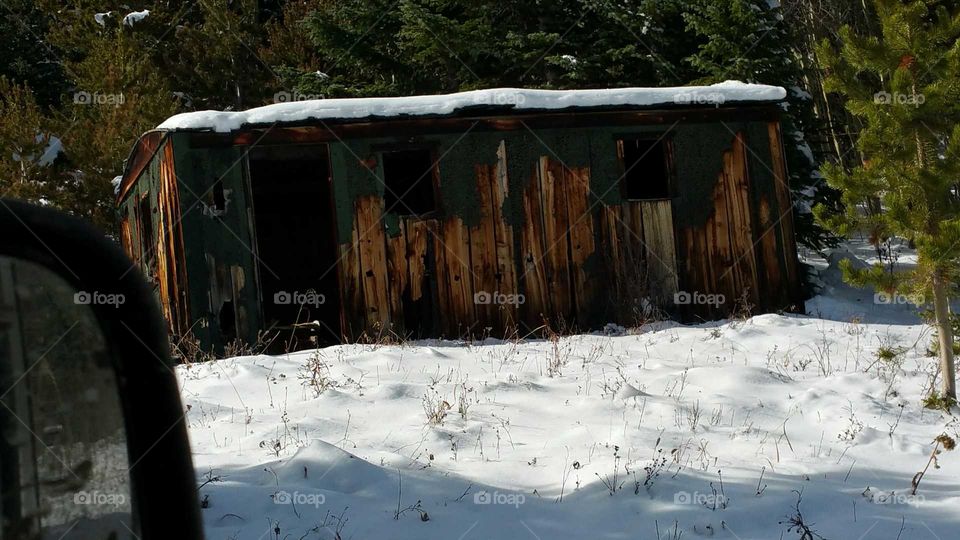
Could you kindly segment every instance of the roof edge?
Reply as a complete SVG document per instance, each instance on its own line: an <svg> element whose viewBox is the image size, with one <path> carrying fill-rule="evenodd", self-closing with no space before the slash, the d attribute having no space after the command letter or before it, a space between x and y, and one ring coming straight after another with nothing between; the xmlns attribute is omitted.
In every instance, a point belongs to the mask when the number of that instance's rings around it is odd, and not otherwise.
<svg viewBox="0 0 960 540"><path fill-rule="evenodd" d="M499 116L604 110L619 111L683 108L711 108L778 103L786 99L787 91L781 87L728 81L714 85L658 88L630 88L583 90L552 90L501 88L469 91L442 95L335 99L283 102L242 111L201 111L184 113L171 117L156 128L163 131L212 131L226 133L252 127L275 125L320 125L327 121L341 123L384 121L395 119L425 119L469 116L481 112Z"/></svg>

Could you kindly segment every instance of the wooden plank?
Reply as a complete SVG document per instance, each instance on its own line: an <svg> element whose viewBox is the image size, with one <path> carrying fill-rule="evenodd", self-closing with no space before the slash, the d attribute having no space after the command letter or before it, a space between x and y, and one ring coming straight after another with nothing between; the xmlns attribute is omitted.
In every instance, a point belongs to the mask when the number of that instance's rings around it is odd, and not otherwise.
<svg viewBox="0 0 960 540"><path fill-rule="evenodd" d="M157 262L157 278L159 300L170 331L179 335L185 328L184 318L186 314L181 308L179 300L181 283L178 277L182 270L179 264L177 236L179 229L179 205L176 201L177 183L173 169L172 148L170 144L165 144L158 153L158 177L156 181L156 223L154 229L155 238L151 240L155 250L153 254Z"/></svg>
<svg viewBox="0 0 960 540"><path fill-rule="evenodd" d="M383 199L377 195L358 197L355 203L357 220L356 227L359 232L360 267L363 287L363 297L365 301L366 331L372 335L379 334L381 330L389 329L389 295L387 281L386 247L385 232L382 216L383 208Z"/></svg>
<svg viewBox="0 0 960 540"><path fill-rule="evenodd" d="M409 296L412 301L419 301L424 295L426 273L427 269L427 244L430 235L429 222L411 219L404 222L405 234L405 239L407 243L405 260L408 271Z"/></svg>
<svg viewBox="0 0 960 540"><path fill-rule="evenodd" d="M401 336L404 332L403 324L404 318L404 310L403 303L409 284L409 272L407 256L407 241L405 235L405 223L408 218L401 218L399 225L399 234L386 238L387 258L387 279L389 292L390 320L393 326L392 330Z"/></svg>
<svg viewBox="0 0 960 540"><path fill-rule="evenodd" d="M494 231L496 247L496 268L497 290L508 295L513 295L516 299L518 293L517 272L517 264L514 251L514 234L513 227L508 224L503 213L503 209L508 193L507 159L505 142L501 141L498 148L497 155L498 159L494 173L492 197ZM519 305L515 303L500 306L499 312L500 318L500 326L505 332L515 327L519 322Z"/></svg>
<svg viewBox="0 0 960 540"><path fill-rule="evenodd" d="M566 203L566 191L563 184L566 173L563 164L552 160L547 156L542 156L540 162L541 192L544 212L543 221L543 235L544 239L547 283L551 307L550 316L555 322L570 321L572 314L572 298L569 259L569 233L570 221Z"/></svg>
<svg viewBox="0 0 960 540"><path fill-rule="evenodd" d="M642 216L643 210L643 206L641 202L629 202L624 204L623 220L620 224L622 228L624 241L624 253L627 260L631 261L632 264L645 264L646 258L646 250L643 238L643 221Z"/></svg>
<svg viewBox="0 0 960 540"><path fill-rule="evenodd" d="M544 319L550 312L547 275L545 256L546 249L543 232L545 219L541 189L541 180L538 166L534 170L529 184L523 195L523 224L521 232L521 255L523 272L520 278L524 287L525 302L521 310L522 318L530 328L538 328Z"/></svg>
<svg viewBox="0 0 960 540"><path fill-rule="evenodd" d="M338 279L342 304L341 309L341 332L345 341L353 341L358 340L366 325L363 294L363 281L360 269L360 251L359 232L356 226L357 220L354 216L351 243L339 244Z"/></svg>
<svg viewBox="0 0 960 540"><path fill-rule="evenodd" d="M678 278L676 242L673 225L672 201L668 200L650 201L629 201L617 206L604 207L601 213L600 232L607 270L610 274L604 287L613 294L611 300L619 318L630 324L638 322L641 315L638 302L645 297L668 309L673 307L674 294L679 290ZM681 241L681 246L689 248L690 242ZM694 264L691 258L687 264Z"/></svg>
<svg viewBox="0 0 960 540"><path fill-rule="evenodd" d="M167 175L167 195L172 221L168 232L170 236L169 251L173 268L174 287L171 300L174 304L176 310L174 325L179 334L186 333L190 326L190 316L188 295L189 291L189 282L186 263L186 251L184 245L182 222L180 217L181 205L179 195L179 184L175 169L174 149L172 143L168 140L164 145L161 166Z"/></svg>
<svg viewBox="0 0 960 540"><path fill-rule="evenodd" d="M765 289L761 297L760 308L765 311L782 305L789 296L783 286L782 275L780 271L775 222L776 218L772 214L770 203L766 197L760 197L758 213L759 219L758 228L761 235L758 244L758 249L762 263L763 282Z"/></svg>
<svg viewBox="0 0 960 540"><path fill-rule="evenodd" d="M571 170L565 170L563 190L569 222L570 272L577 322L583 327L587 327L596 312L596 276L588 275L585 269L588 260L596 251L593 216L590 207L590 168L575 168Z"/></svg>
<svg viewBox="0 0 960 540"><path fill-rule="evenodd" d="M733 297L727 298L728 309L733 309L741 294L746 294L746 299L755 307L759 301L759 285L750 202L751 198L749 177L747 147L742 132L736 136L732 153L734 166L730 173L728 191L730 207L730 227L731 251L735 258L733 262L736 285Z"/></svg>
<svg viewBox="0 0 960 540"><path fill-rule="evenodd" d="M783 257L785 277L789 287L791 301L797 303L801 302L799 284L797 250L792 211L792 198L789 186L789 178L785 160L780 125L778 121L768 123L769 142L775 180L776 195L779 209L782 219L778 216Z"/></svg>
<svg viewBox="0 0 960 540"><path fill-rule="evenodd" d="M172 279L172 268L170 268L170 257L168 253L167 230L169 226L171 210L168 205L166 173L161 163L156 181L156 192L147 195L154 198L156 205L153 211L156 216L156 221L152 229L155 238L148 239L148 257L152 255L156 263L156 272L154 277L157 288L158 298L164 317L168 324L168 330L175 333L176 329L175 325L176 317L171 297L176 295L172 289L175 285L171 284ZM149 215L144 219L152 219Z"/></svg>
<svg viewBox="0 0 960 540"><path fill-rule="evenodd" d="M499 294L497 278L497 260L493 200L493 184L495 180L495 167L478 163L475 167L476 188L479 201L480 220L478 225L469 228L470 260L473 282L473 294L470 299L474 304L477 328L480 329L490 327L496 332L501 331L498 306L494 301Z"/></svg>
<svg viewBox="0 0 960 540"><path fill-rule="evenodd" d="M139 263L138 258L134 250L131 222L132 217L130 213L125 213L120 217L121 244L125 253L129 258L135 262Z"/></svg>
<svg viewBox="0 0 960 540"><path fill-rule="evenodd" d="M602 256L604 274L602 278L604 285L597 295L598 302L606 308L603 314L606 318L625 324L632 323L632 315L625 307L630 301L629 277L643 271L638 267L631 268L625 256L626 246L632 242L624 225L622 215L626 205L602 205L600 212L600 252Z"/></svg>
<svg viewBox="0 0 960 540"><path fill-rule="evenodd" d="M668 200L643 202L642 218L644 243L646 247L646 265L648 281L652 296L663 306L673 301L674 294L678 291L674 228L673 223L672 203Z"/></svg>
<svg viewBox="0 0 960 540"><path fill-rule="evenodd" d="M714 263L711 267L711 275L710 286L708 290L699 292L709 294L723 294L727 299L735 295L737 288L734 262L735 256L731 247L730 228L732 196L731 191L732 176L737 165L734 160L733 152L728 150L722 154L723 168L719 176L713 193L714 199L714 212L707 238L709 242L710 256Z"/></svg>
<svg viewBox="0 0 960 540"><path fill-rule="evenodd" d="M435 228L429 229L430 238L428 243L433 255L433 261L436 278L434 285L435 289L432 293L436 295L440 316L440 331L450 337L451 319L453 315L453 306L448 285L451 280L450 274L447 264L442 230L444 225L438 221ZM452 325L456 331L456 324Z"/></svg>
<svg viewBox="0 0 960 540"><path fill-rule="evenodd" d="M729 314L744 291L747 291L747 300L755 305L759 302L759 282L752 221L749 174L747 166L747 148L742 134L736 134L731 148L723 153L723 167L716 180L712 194L713 210L703 227L690 228L680 235L685 263L684 290L692 295L701 294L723 295L723 303L719 305L693 305L683 310L688 314L704 318L714 318Z"/></svg>
<svg viewBox="0 0 960 540"><path fill-rule="evenodd" d="M704 229L691 231L689 260L694 261L694 273L697 279L693 282L695 286L687 290L688 296L697 293L709 293L714 292L715 277L713 273L714 267L714 260L710 258L711 243L710 234L712 226L708 224ZM687 311L702 319L709 319L712 315L709 306L690 304Z"/></svg>
<svg viewBox="0 0 960 540"><path fill-rule="evenodd" d="M474 302L471 275L468 231L459 217L450 217L441 223L441 229L435 238L438 273L437 285L441 306L441 317L448 337L459 337L470 332L475 322Z"/></svg>

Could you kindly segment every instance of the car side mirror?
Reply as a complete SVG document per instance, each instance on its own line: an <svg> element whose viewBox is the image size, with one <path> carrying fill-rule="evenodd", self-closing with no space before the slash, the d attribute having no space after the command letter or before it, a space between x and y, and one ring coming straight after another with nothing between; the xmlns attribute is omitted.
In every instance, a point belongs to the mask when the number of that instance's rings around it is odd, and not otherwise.
<svg viewBox="0 0 960 540"><path fill-rule="evenodd" d="M52 210L0 198L0 348L0 540L67 539L202 539L198 499L183 411L169 351L164 322L153 293L134 264L100 232L78 220Z"/></svg>

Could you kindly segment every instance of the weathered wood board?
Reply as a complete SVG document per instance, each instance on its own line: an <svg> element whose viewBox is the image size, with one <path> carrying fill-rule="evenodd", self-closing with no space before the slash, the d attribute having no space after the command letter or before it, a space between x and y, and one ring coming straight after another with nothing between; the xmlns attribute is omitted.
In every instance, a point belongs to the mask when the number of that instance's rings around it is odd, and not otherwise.
<svg viewBox="0 0 960 540"><path fill-rule="evenodd" d="M787 291L788 297L785 301L796 304L800 302L797 249L792 212L793 205L789 185L789 178L785 161L781 129L779 122L769 122L768 127L769 141L775 179L775 186L778 205L781 215L776 217L781 239L781 250L783 263L784 281L788 286L782 289Z"/></svg>
<svg viewBox="0 0 960 540"><path fill-rule="evenodd" d="M376 196L365 196L357 199L356 206L357 231L359 232L360 274L362 278L362 288L366 305L366 314L367 328L376 332L389 329L389 295L387 287L387 270L386 237L383 219L383 198Z"/></svg>
<svg viewBox="0 0 960 540"><path fill-rule="evenodd" d="M720 301L713 303L694 302L681 306L688 316L707 319L723 316L736 309L740 298L745 295L747 302L755 307L759 301L759 283L751 207L747 149L743 133L738 133L731 142L731 148L723 153L723 167L715 183L711 197L712 205L711 213L703 226L686 228L679 236L685 267L682 272L684 292L695 300L711 294Z"/></svg>
<svg viewBox="0 0 960 540"><path fill-rule="evenodd" d="M672 308L674 294L678 291L675 244L671 200L652 200L648 201L632 201L603 208L601 218L604 250L613 302L631 302L642 296L666 309Z"/></svg>

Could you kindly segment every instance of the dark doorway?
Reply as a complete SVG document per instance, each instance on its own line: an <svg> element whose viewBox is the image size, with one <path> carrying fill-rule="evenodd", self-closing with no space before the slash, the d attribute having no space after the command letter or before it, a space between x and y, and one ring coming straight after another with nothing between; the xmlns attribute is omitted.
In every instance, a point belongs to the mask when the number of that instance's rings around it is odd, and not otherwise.
<svg viewBox="0 0 960 540"><path fill-rule="evenodd" d="M293 147L264 147L253 149L249 157L261 292L261 303L266 327L281 331L274 343L302 348L315 345L337 343L340 339L340 302L336 268L338 253L334 229L327 148L322 146L297 146Z"/></svg>

